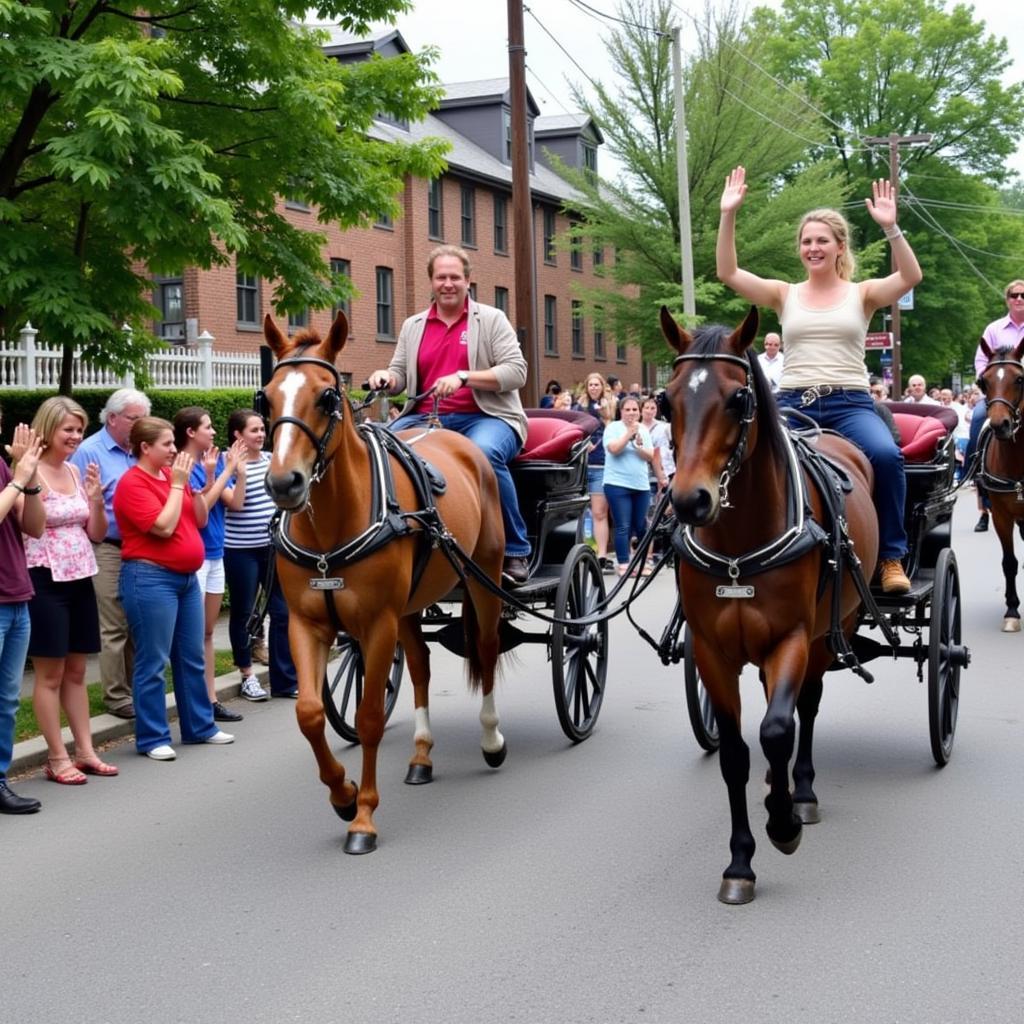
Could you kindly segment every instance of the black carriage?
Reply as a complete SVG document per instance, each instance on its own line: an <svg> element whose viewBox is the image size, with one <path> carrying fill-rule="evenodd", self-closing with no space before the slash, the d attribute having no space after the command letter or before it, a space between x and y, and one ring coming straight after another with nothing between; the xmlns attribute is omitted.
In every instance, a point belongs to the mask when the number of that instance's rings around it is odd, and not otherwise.
<svg viewBox="0 0 1024 1024"><path fill-rule="evenodd" d="M527 411L529 428L526 445L511 467L521 511L527 525L532 550L529 580L511 591L522 607L506 604L501 630L502 652L526 643L548 646L556 710L561 728L572 742L581 742L592 733L602 705L607 672L608 620L575 627L554 623L544 632L521 629L531 611L547 610L557 619L577 619L592 615L605 598L605 583L596 554L583 540L583 514L588 507L587 460L591 435L599 423L587 413L533 409ZM323 697L326 715L333 728L348 742L358 742L354 715L362 696L363 666L358 644L341 632L324 680ZM464 657L464 635L460 617L452 608L462 601L459 587L442 602L423 612L423 639L439 643L453 653ZM389 717L395 706L404 671L404 652L397 646L386 689L385 714Z"/></svg>
<svg viewBox="0 0 1024 1024"><path fill-rule="evenodd" d="M907 483L904 517L908 538L908 554L905 568L912 585L907 595L886 595L876 586L871 591L878 614L864 608L851 646L861 664L882 656L909 658L915 662L919 682L927 675L929 731L933 757L939 766L945 765L951 756L957 720L961 669L970 663L969 649L962 643L960 582L956 558L950 545L952 512L956 500L954 431L957 424L957 413L944 407L907 403L888 403L901 437ZM682 609L677 605L658 649L664 662L683 660L688 717L697 742L705 751L717 751L719 740L714 713L696 667ZM897 642L875 638L884 631Z"/></svg>

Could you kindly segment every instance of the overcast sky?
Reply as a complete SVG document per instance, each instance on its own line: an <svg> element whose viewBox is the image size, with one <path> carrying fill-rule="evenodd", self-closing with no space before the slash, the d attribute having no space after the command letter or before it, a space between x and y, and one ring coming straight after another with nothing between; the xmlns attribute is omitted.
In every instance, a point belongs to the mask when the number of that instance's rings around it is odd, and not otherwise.
<svg viewBox="0 0 1024 1024"><path fill-rule="evenodd" d="M585 75L609 83L614 81L601 41L615 26L569 0L526 0L525 27L529 89L545 115L562 114L574 109L568 82L586 85ZM414 12L401 18L397 26L412 50L435 44L442 53L435 67L443 82L452 82L507 76L507 0L417 0ZM1017 0L978 0L973 5L977 17L985 21L991 33L1009 40L1011 52L1024 50L1024 6ZM579 0L583 4L613 17L616 9L615 0ZM700 14L704 4L675 0L681 12ZM1008 72L1007 82L1024 79L1024 67L1019 64ZM1024 175L1024 146L1011 163ZM679 14L685 43L688 20L683 13Z"/></svg>

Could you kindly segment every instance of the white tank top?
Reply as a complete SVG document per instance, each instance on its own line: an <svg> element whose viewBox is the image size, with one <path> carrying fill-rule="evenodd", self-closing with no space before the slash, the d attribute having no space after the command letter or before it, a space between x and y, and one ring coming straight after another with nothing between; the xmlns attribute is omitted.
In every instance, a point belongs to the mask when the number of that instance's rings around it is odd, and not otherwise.
<svg viewBox="0 0 1024 1024"><path fill-rule="evenodd" d="M868 325L858 284L850 283L844 298L836 307L819 310L807 308L800 300L800 285L790 284L782 311L781 322L785 359L780 389L804 389L818 385L864 390L868 391L868 376L864 361L865 339Z"/></svg>

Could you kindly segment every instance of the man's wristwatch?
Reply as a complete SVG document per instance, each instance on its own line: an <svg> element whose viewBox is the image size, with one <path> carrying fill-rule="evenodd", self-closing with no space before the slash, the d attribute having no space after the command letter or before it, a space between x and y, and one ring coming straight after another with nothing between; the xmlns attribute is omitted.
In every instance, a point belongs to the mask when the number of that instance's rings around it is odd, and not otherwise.
<svg viewBox="0 0 1024 1024"><path fill-rule="evenodd" d="M465 370L461 370L456 373L459 379L462 386L466 386L469 378L469 372Z"/></svg>

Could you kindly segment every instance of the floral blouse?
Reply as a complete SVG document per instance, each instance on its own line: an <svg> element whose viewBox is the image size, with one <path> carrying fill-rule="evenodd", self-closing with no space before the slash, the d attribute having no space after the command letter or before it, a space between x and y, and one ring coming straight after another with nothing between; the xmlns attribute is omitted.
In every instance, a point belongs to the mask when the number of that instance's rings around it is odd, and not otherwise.
<svg viewBox="0 0 1024 1024"><path fill-rule="evenodd" d="M42 538L33 538L23 534L27 564L29 568L40 567L50 568L54 582L78 580L96 575L98 570L93 548L86 532L90 509L84 488L79 481L76 492L69 495L48 488L42 498L46 516L46 525Z"/></svg>

